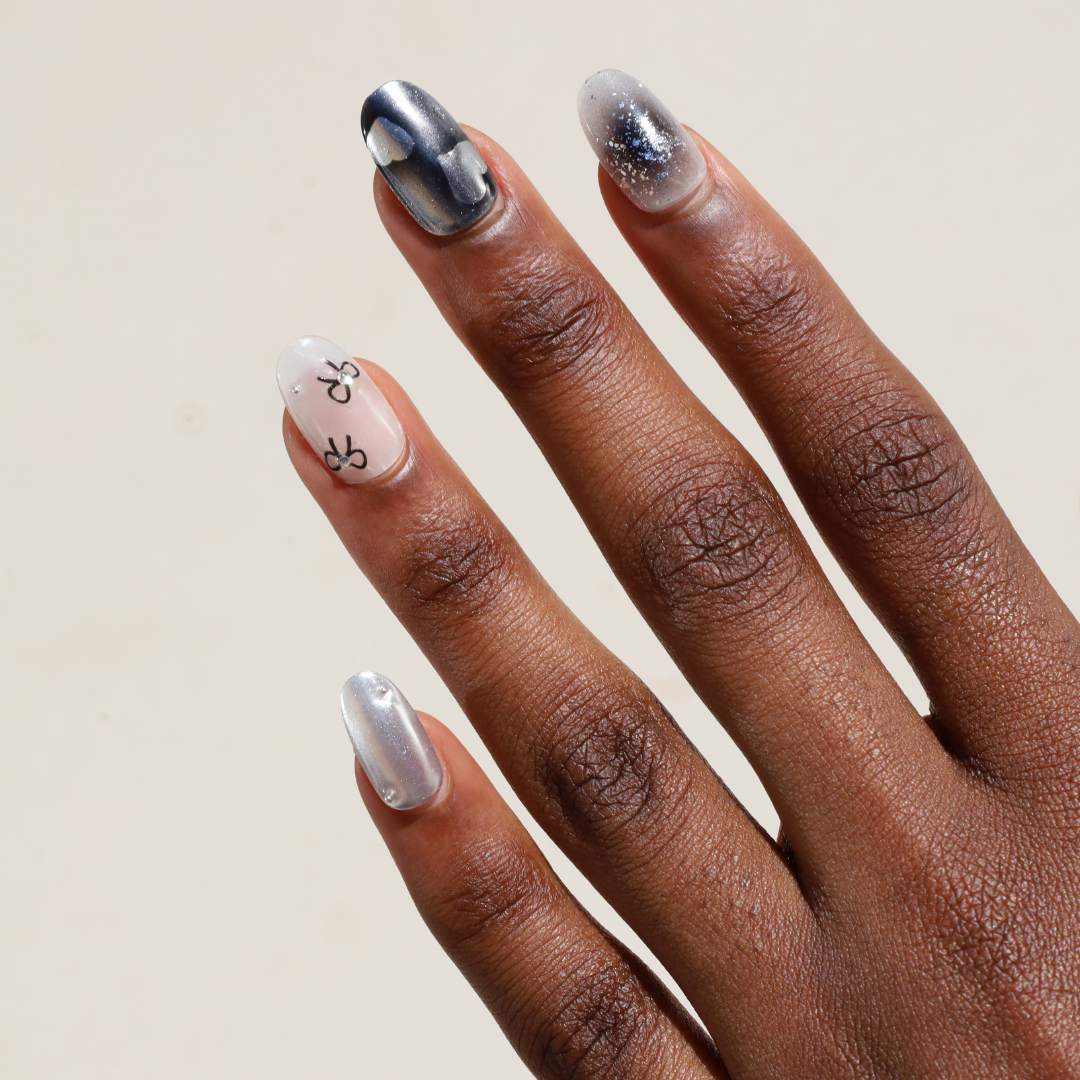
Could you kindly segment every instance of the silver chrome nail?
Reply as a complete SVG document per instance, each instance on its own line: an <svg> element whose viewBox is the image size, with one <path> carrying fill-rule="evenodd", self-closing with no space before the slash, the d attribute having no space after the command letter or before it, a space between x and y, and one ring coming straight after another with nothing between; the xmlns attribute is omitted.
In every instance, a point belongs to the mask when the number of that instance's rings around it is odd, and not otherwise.
<svg viewBox="0 0 1080 1080"><path fill-rule="evenodd" d="M677 119L649 89L632 76L615 69L605 69L588 78L578 94L578 112L583 129L601 164L627 197L645 212L657 212L675 205L698 188L706 177L707 167L701 152Z"/></svg>
<svg viewBox="0 0 1080 1080"><path fill-rule="evenodd" d="M425 804L438 793L443 781L442 766L426 731L400 690L386 677L374 672L360 672L344 683L341 694L342 716L356 756L373 787L387 806L400 810L409 810Z"/></svg>

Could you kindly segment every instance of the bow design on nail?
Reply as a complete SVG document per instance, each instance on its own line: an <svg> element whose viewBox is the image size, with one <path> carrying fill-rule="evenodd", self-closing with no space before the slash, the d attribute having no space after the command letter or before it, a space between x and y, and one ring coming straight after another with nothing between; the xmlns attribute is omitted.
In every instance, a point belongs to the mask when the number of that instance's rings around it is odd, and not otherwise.
<svg viewBox="0 0 1080 1080"><path fill-rule="evenodd" d="M317 377L318 381L328 384L328 396L337 403L346 404L351 400L351 384L360 374L359 368L349 361L343 361L340 366L325 358L321 361L334 370L335 375L331 377ZM342 391L345 396L339 396Z"/></svg>
<svg viewBox="0 0 1080 1080"><path fill-rule="evenodd" d="M346 446L344 451L339 451L333 438L328 438L330 449L324 452L324 458L328 467L333 471L338 471L350 467L361 469L365 468L367 464L367 455L361 448L353 448L351 444L351 435L346 435ZM352 459L357 455L361 458L359 464Z"/></svg>

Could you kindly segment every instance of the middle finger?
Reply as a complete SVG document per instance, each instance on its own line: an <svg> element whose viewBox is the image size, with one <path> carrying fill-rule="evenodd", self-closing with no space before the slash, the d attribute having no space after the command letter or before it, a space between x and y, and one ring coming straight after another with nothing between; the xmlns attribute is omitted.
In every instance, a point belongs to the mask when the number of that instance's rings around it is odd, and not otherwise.
<svg viewBox="0 0 1080 1080"><path fill-rule="evenodd" d="M827 873L830 865L849 866L853 847L878 843L864 829L867 820L898 825L916 790L941 786L951 771L945 754L870 649L837 598L773 488L756 463L690 392L505 152L477 134L474 139L497 182L502 198L480 223L450 237L431 236L416 224L378 176L375 198L386 228L451 325L510 401L541 448L625 587L707 705L729 729L765 783L801 867Z"/></svg>

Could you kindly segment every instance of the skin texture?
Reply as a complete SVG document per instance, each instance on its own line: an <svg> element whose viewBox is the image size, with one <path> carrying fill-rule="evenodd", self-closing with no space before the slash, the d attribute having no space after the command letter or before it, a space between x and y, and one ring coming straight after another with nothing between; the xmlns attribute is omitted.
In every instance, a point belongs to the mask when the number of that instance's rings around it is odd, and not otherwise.
<svg viewBox="0 0 1080 1080"><path fill-rule="evenodd" d="M423 719L451 779L433 805L403 813L384 807L359 773L361 793L424 917L537 1077L658 1078L1080 1077L1080 639L1077 624L1026 551L954 431L925 390L868 329L813 256L727 161L699 137L710 175L690 205L658 216L637 210L601 171L602 197L629 245L750 404L818 529L925 684L932 715L919 717L857 631L762 470L683 384L503 149L470 130L502 191L496 209L471 230L443 239L422 232L378 178L374 199L388 231L452 327L522 418L640 612L761 776L782 820L780 842L761 834L648 690L572 616L428 430L403 392L380 368L363 363L400 418L410 446L405 466L381 482L350 488L331 475L286 416L284 437L296 468L360 567L435 665L532 815L640 935L692 1002L705 1030L683 1014L645 968L590 920L557 879L476 765L442 725Z"/></svg>

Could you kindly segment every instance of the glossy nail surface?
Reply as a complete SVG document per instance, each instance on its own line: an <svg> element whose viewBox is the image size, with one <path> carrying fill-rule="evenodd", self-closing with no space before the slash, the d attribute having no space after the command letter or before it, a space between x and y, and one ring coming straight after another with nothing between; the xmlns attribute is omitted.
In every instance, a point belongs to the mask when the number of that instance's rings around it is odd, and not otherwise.
<svg viewBox="0 0 1080 1080"><path fill-rule="evenodd" d="M347 483L356 484L375 479L399 463L404 453L406 442L403 430L389 404L370 378L348 353L330 341L317 337L305 337L292 342L280 355L277 367L278 386L288 411L310 445L323 459L327 467Z"/></svg>
<svg viewBox="0 0 1080 1080"><path fill-rule="evenodd" d="M495 204L498 186L482 156L450 114L432 97L415 84L396 80L384 84L367 97L362 109L361 124L366 144L380 172L405 208L426 231L439 235L450 235L480 220Z"/></svg>
<svg viewBox="0 0 1080 1080"><path fill-rule="evenodd" d="M384 676L373 672L362 672L348 679L341 692L342 715L357 758L374 789L388 806L401 810L413 809L427 802L437 794L442 784L443 773L440 761L423 727L412 708L396 686Z"/></svg>
<svg viewBox="0 0 1080 1080"><path fill-rule="evenodd" d="M705 179L707 168L700 151L679 122L641 82L619 70L605 69L587 79L578 95L579 118L592 147L604 168L628 198L644 211L657 212L673 206L694 192Z"/></svg>

